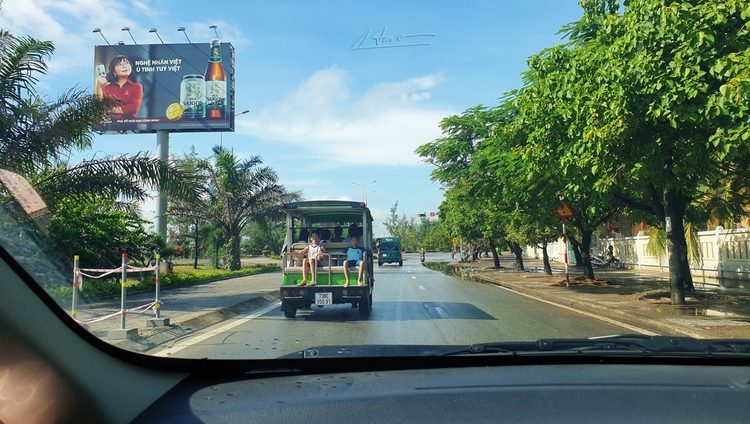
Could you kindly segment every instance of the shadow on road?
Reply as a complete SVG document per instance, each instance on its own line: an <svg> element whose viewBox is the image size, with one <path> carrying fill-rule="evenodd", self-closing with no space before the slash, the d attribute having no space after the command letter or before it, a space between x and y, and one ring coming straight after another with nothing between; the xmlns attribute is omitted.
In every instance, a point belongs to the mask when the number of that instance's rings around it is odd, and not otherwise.
<svg viewBox="0 0 750 424"><path fill-rule="evenodd" d="M452 302L414 302L384 301L382 302L374 302L369 321L417 321L440 320L495 320L497 319L473 305L468 303ZM333 322L358 321L362 320L357 309L353 309L348 305L333 305L322 308L312 306L312 314L305 310L300 311L298 317L308 321Z"/></svg>

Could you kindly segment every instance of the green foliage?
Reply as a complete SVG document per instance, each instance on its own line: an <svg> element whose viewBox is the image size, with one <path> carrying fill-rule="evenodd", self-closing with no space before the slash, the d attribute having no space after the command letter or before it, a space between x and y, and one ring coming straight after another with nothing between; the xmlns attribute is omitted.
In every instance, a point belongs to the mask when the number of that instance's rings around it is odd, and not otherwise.
<svg viewBox="0 0 750 424"><path fill-rule="evenodd" d="M662 227L650 226L645 230L644 234L649 237L646 247L646 252L651 255L659 259L660 261L666 257L666 230Z"/></svg>
<svg viewBox="0 0 750 424"><path fill-rule="evenodd" d="M434 221L426 219L422 219L418 231L418 239L420 242L420 248L424 248L425 251L442 252L450 251L452 248L452 238L443 224L442 221Z"/></svg>
<svg viewBox="0 0 750 424"><path fill-rule="evenodd" d="M414 217L407 218L405 213L399 216L397 212L398 205L398 201L396 201L390 210L391 215L383 223L388 231L390 236L399 238L402 248L407 252L413 252L419 250L419 241L417 237L417 230L418 226Z"/></svg>
<svg viewBox="0 0 750 424"><path fill-rule="evenodd" d="M228 278L276 271L280 267L275 264L264 264L247 266L235 271L201 271L186 273L172 273L160 276L160 283L162 288L177 287L213 281ZM97 279L85 279L81 293L82 299L95 299L99 297L114 296L119 295L121 291L120 279L101 280ZM155 291L155 277L153 272L143 273L140 280L136 277L129 280L128 293L147 291ZM59 301L69 301L72 297L72 285L47 289L47 294ZM131 281L137 279L137 284Z"/></svg>
<svg viewBox="0 0 750 424"><path fill-rule="evenodd" d="M388 236L399 237L403 249L407 252L414 252L418 251L422 248L429 251L449 251L451 247L450 240L450 236L441 223L424 218L420 219L418 223L414 217L407 218L406 214L398 215L398 201L396 201L390 210L391 214L384 222L386 228L389 233Z"/></svg>
<svg viewBox="0 0 750 424"><path fill-rule="evenodd" d="M257 155L245 160L240 160L234 152L215 145L213 158L199 159L193 154L179 161L180 168L186 171L192 170L200 176L202 188L196 199L176 199L170 205L169 213L172 217L211 223L223 233L222 254L225 266L232 271L240 268L240 242L243 229L252 222L270 219L277 215L276 206L283 201L288 201L299 196L298 193L288 192L278 181L277 173L269 167L263 167L261 158ZM214 250L218 244L214 244Z"/></svg>
<svg viewBox="0 0 750 424"><path fill-rule="evenodd" d="M88 204L81 204L70 201L63 201L58 205L58 209L52 219L49 230L50 237L57 244L57 248L72 265L74 255L81 257L79 263L82 268L115 268L121 266L122 254L128 254L130 259L143 262L150 257L154 241L150 240L143 227L146 222L131 213L113 210L114 202L104 201Z"/></svg>
<svg viewBox="0 0 750 424"><path fill-rule="evenodd" d="M251 255L262 255L267 245L270 252L280 253L286 233L285 230L285 222L279 221L270 222L262 221L254 221L243 230L242 250Z"/></svg>
<svg viewBox="0 0 750 424"><path fill-rule="evenodd" d="M667 235L663 226L649 226L643 233L649 237L646 247L646 251L660 260L666 258L667 252ZM701 266L703 261L698 230L694 224L686 222L684 226L688 250L688 258L691 264L695 266Z"/></svg>

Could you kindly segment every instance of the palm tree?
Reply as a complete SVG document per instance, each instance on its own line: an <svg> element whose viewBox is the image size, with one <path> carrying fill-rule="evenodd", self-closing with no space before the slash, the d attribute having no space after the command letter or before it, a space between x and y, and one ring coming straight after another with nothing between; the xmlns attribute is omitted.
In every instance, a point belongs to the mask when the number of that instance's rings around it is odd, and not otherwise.
<svg viewBox="0 0 750 424"><path fill-rule="evenodd" d="M253 220L269 219L281 202L295 199L299 197L298 193L287 191L284 186L279 184L277 175L272 168L263 166L259 155L242 161L231 151L216 145L213 149L214 157L207 159L186 158L185 167L194 167L203 178L203 187L198 201L172 201L168 215L175 217L189 218L212 223L221 229L227 248L225 267L231 270L240 270L240 251L241 231Z"/></svg>
<svg viewBox="0 0 750 424"><path fill-rule="evenodd" d="M54 51L53 43L46 41L40 41L30 37L16 37L0 29L0 136L0 168L14 172L27 178L45 200L52 212L62 198L86 201L92 198L105 198L129 203L143 200L149 196L148 188L157 189L175 196L194 198L197 194L196 181L190 174L180 171L174 163L162 161L140 154L130 157L107 157L70 164L69 159L73 152L90 149L94 136L93 127L108 118L110 107L109 101L76 88L70 89L51 102L35 92L36 76L47 72L46 60Z"/></svg>

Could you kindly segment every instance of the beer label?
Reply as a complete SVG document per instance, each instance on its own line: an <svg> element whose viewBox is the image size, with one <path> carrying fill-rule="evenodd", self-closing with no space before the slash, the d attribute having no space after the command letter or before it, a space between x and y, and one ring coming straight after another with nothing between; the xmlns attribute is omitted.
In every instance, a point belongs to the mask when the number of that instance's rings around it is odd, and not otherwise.
<svg viewBox="0 0 750 424"><path fill-rule="evenodd" d="M187 76L182 80L180 95L180 105L182 109L182 118L187 119L202 119L205 115L205 104L204 87L205 83L200 75L195 75L191 76Z"/></svg>
<svg viewBox="0 0 750 424"><path fill-rule="evenodd" d="M205 81L206 87L206 106L207 110L223 110L226 102L226 81L216 80Z"/></svg>

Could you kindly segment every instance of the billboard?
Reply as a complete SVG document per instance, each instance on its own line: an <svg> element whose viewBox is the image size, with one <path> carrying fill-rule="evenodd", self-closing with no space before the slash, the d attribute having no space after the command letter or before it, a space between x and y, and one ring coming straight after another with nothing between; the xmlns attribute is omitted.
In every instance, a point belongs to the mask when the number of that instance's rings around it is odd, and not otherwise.
<svg viewBox="0 0 750 424"><path fill-rule="evenodd" d="M153 133L159 130L178 132L234 131L234 49L230 43L222 43L217 39L207 43L185 44L118 45L96 46L94 58L94 93L114 100L115 104L110 113L110 120L95 129L99 132L107 134L136 133Z"/></svg>

